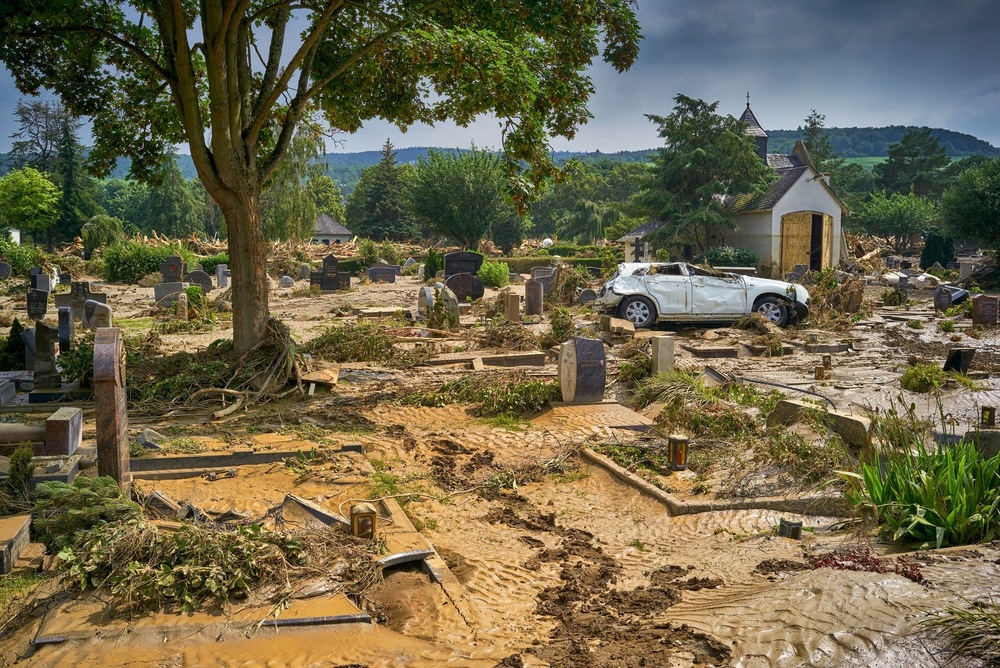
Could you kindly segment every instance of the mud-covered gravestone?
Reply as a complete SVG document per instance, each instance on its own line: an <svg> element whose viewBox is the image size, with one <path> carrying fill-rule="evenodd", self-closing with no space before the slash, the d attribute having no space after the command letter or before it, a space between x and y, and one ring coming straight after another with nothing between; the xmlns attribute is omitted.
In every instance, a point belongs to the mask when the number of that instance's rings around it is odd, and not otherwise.
<svg viewBox="0 0 1000 668"><path fill-rule="evenodd" d="M563 401L569 403L598 403L603 401L606 382L606 358L603 340L575 337L561 344L558 367L558 375Z"/></svg>
<svg viewBox="0 0 1000 668"><path fill-rule="evenodd" d="M998 325L998 306L1000 306L1000 297L979 294L973 298L972 320L974 325Z"/></svg>
<svg viewBox="0 0 1000 668"><path fill-rule="evenodd" d="M459 273L451 276L446 280L445 285L454 292L460 303L464 303L469 300L475 301L482 298L485 292L485 286L479 278L470 273Z"/></svg>
<svg viewBox="0 0 1000 668"><path fill-rule="evenodd" d="M449 253L444 256L444 278L447 279L456 274L467 273L475 275L481 267L484 260L484 256L478 253L467 251L458 251Z"/></svg>
<svg viewBox="0 0 1000 668"><path fill-rule="evenodd" d="M94 366L95 412L97 436L98 475L112 477L121 487L131 484L129 453L128 421L125 390L125 352L120 331L116 328L102 328L97 330L94 345Z"/></svg>
<svg viewBox="0 0 1000 668"><path fill-rule="evenodd" d="M367 269L367 274L368 280L372 283L395 283L398 272L398 267L390 265L379 265L377 264Z"/></svg>
<svg viewBox="0 0 1000 668"><path fill-rule="evenodd" d="M111 307L96 301L91 300L86 302L84 309L83 327L86 329L95 329L112 327L112 314Z"/></svg>
<svg viewBox="0 0 1000 668"><path fill-rule="evenodd" d="M417 320L423 322L428 320L431 312L434 308L435 298L434 291L431 287L425 286L418 291L417 316Z"/></svg>

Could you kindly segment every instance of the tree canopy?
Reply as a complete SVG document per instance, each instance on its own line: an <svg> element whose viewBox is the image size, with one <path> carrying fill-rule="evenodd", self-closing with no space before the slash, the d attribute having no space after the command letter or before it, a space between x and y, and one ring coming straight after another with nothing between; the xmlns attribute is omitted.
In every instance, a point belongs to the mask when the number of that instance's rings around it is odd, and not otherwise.
<svg viewBox="0 0 1000 668"><path fill-rule="evenodd" d="M300 122L313 110L320 111L331 128L351 132L375 117L403 126L452 118L461 125L488 111L502 120L508 169L515 174L520 160L531 166L527 180L518 181L517 195L530 191L530 182L552 171L546 142L551 135L570 137L588 117L587 104L594 87L585 71L598 55L621 72L635 62L640 38L632 0L395 0L325 0L297 4L259 0L207 0L197 3L174 0L80 0L37 0L0 5L0 55L23 92L35 94L44 87L54 91L74 116L91 116L95 145L89 157L106 171L118 156L129 156L135 174L149 176L174 144L186 142L205 191L218 203L227 223L233 279L234 343L237 352L249 351L266 334L268 294L260 201L264 185L280 164Z"/></svg>
<svg viewBox="0 0 1000 668"><path fill-rule="evenodd" d="M59 189L39 171L30 166L10 172L0 179L0 220L5 228L13 228L32 232L37 241L38 235L48 231L58 218L60 197Z"/></svg>
<svg viewBox="0 0 1000 668"><path fill-rule="evenodd" d="M904 194L894 193L888 196L883 192L874 192L857 215L864 229L870 233L888 238L896 252L901 253L913 247L919 238L930 229L938 217L937 207L932 201L911 193Z"/></svg>
<svg viewBox="0 0 1000 668"><path fill-rule="evenodd" d="M401 166L396 163L396 153L388 139L383 147L383 159L376 165L363 170L362 176L348 200L346 208L347 226L353 233L379 240L398 240L410 239L420 236L420 227L410 214L405 201L405 191L413 176L412 167L405 165Z"/></svg>
<svg viewBox="0 0 1000 668"><path fill-rule="evenodd" d="M964 171L958 178L955 184L945 192L941 204L941 216L945 227L956 240L975 240L982 244L996 248L1000 247L1000 158L994 158Z"/></svg>
<svg viewBox="0 0 1000 668"><path fill-rule="evenodd" d="M673 112L667 117L646 115L659 126L659 134L667 143L653 159L654 163L644 189L635 199L638 210L664 224L648 238L665 246L689 243L702 250L712 245L714 232L732 225L733 210L727 200L760 191L774 178L774 172L758 157L753 139L744 134L744 124L731 116L722 117L716 113L718 102L710 103L678 94Z"/></svg>
<svg viewBox="0 0 1000 668"><path fill-rule="evenodd" d="M944 189L946 179L945 168L949 163L945 148L931 133L929 127L907 132L899 141L888 148L888 160L876 166L874 171L882 186L887 192L904 194L912 192L921 197L933 196L939 197Z"/></svg>

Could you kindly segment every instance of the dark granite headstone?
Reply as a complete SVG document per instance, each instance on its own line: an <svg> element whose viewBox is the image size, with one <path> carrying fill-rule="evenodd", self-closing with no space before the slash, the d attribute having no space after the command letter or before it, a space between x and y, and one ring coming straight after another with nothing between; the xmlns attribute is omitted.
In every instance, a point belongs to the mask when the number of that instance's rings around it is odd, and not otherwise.
<svg viewBox="0 0 1000 668"><path fill-rule="evenodd" d="M33 370L34 366L36 339L36 332L34 326L23 330L20 334L21 339L25 346L25 352L24 369L29 371Z"/></svg>
<svg viewBox="0 0 1000 668"><path fill-rule="evenodd" d="M32 289L44 291L48 293L52 291L51 280L51 276L41 273L30 276L30 286Z"/></svg>
<svg viewBox="0 0 1000 668"><path fill-rule="evenodd" d="M998 306L1000 306L1000 297L979 294L973 298L973 305L972 320L974 325L998 325Z"/></svg>
<svg viewBox="0 0 1000 668"><path fill-rule="evenodd" d="M72 284L72 274L65 272L59 272L58 278L60 284Z"/></svg>
<svg viewBox="0 0 1000 668"><path fill-rule="evenodd" d="M484 256L478 253L467 251L459 251L450 253L444 255L444 277L448 278L453 275L463 273L476 274L480 268L484 260Z"/></svg>
<svg viewBox="0 0 1000 668"><path fill-rule="evenodd" d="M182 278L186 273L186 266L183 260L180 256L168 256L160 266L160 270L162 278L162 282L181 282Z"/></svg>
<svg viewBox="0 0 1000 668"><path fill-rule="evenodd" d="M564 401L574 403L591 403L603 401L606 382L606 358L603 340L575 337L561 345L558 370L560 385Z"/></svg>
<svg viewBox="0 0 1000 668"><path fill-rule="evenodd" d="M71 307L61 307L58 309L59 333L59 339L60 355L71 350L75 327L75 321Z"/></svg>
<svg viewBox="0 0 1000 668"><path fill-rule="evenodd" d="M184 277L184 281L198 285L202 288L202 292L206 295L210 293L214 286L210 275L201 270L195 270L190 272Z"/></svg>
<svg viewBox="0 0 1000 668"><path fill-rule="evenodd" d="M939 286L935 289L934 298L934 308L939 311L945 311L952 307L952 297L951 292L946 286Z"/></svg>
<svg viewBox="0 0 1000 668"><path fill-rule="evenodd" d="M393 267L389 265L377 265L370 267L367 271L368 280L374 283L395 283L397 273Z"/></svg>
<svg viewBox="0 0 1000 668"><path fill-rule="evenodd" d="M481 280L477 277L470 273L458 273L447 278L445 285L454 292L460 303L464 303L469 299L474 301L482 298L485 292L485 287Z"/></svg>
<svg viewBox="0 0 1000 668"><path fill-rule="evenodd" d="M323 282L323 273L320 271L311 271L309 275L310 287L322 288Z"/></svg>
<svg viewBox="0 0 1000 668"><path fill-rule="evenodd" d="M957 372L963 374L968 373L976 348L953 348L948 351L946 360L943 366L944 372Z"/></svg>
<svg viewBox="0 0 1000 668"><path fill-rule="evenodd" d="M525 282L525 306L524 311L527 316L539 316L543 314L544 302L543 304L544 287L541 281L534 279L530 279Z"/></svg>
<svg viewBox="0 0 1000 668"><path fill-rule="evenodd" d="M36 322L35 355L33 371L33 381L35 389L45 389L62 388L61 376L57 367L55 350L59 339L59 332L58 328L44 322Z"/></svg>
<svg viewBox="0 0 1000 668"><path fill-rule="evenodd" d="M29 268L29 276L33 276L38 275L43 273L43 267L34 266Z"/></svg>
<svg viewBox="0 0 1000 668"><path fill-rule="evenodd" d="M327 255L322 262L322 272L325 274L330 274L332 275L337 273L339 269L339 261L334 255Z"/></svg>
<svg viewBox="0 0 1000 668"><path fill-rule="evenodd" d="M131 482L129 451L128 421L125 390L125 352L121 332L114 328L102 328L96 332L94 347L94 369L95 411L97 438L98 475L112 477L119 485L126 486Z"/></svg>
<svg viewBox="0 0 1000 668"><path fill-rule="evenodd" d="M0 261L0 280L5 280L10 277L12 269L10 263Z"/></svg>
<svg viewBox="0 0 1000 668"><path fill-rule="evenodd" d="M351 276L350 272L338 272L337 277L338 289L343 290L350 289L351 285Z"/></svg>
<svg viewBox="0 0 1000 668"><path fill-rule="evenodd" d="M37 321L43 319L47 311L49 292L44 290L30 289L27 294L27 313L30 320Z"/></svg>
<svg viewBox="0 0 1000 668"><path fill-rule="evenodd" d="M85 303L84 310L83 327L87 329L110 328L112 325L112 314L111 307L107 305L94 300L89 300Z"/></svg>
<svg viewBox="0 0 1000 668"><path fill-rule="evenodd" d="M532 278L537 279L541 277L550 275L555 272L555 268L547 266L537 266L530 269L530 274Z"/></svg>

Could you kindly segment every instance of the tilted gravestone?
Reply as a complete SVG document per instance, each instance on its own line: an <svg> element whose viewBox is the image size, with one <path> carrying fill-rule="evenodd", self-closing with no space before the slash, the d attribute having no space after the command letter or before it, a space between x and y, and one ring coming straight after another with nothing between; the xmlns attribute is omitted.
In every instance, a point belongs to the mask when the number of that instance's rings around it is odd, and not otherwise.
<svg viewBox="0 0 1000 668"><path fill-rule="evenodd" d="M202 289L203 294L207 295L211 292L214 286L211 277L205 272L201 270L195 270L188 273L184 278L185 282L191 283L199 285Z"/></svg>
<svg viewBox="0 0 1000 668"><path fill-rule="evenodd" d="M183 276L188 272L184 260L179 256L168 256L160 266L160 270L162 278L162 282L167 283L176 282L180 282Z"/></svg>
<svg viewBox="0 0 1000 668"><path fill-rule="evenodd" d="M370 282L375 283L395 283L397 273L394 266L387 265L374 265L367 270L367 275Z"/></svg>
<svg viewBox="0 0 1000 668"><path fill-rule="evenodd" d="M444 256L444 278L448 278L453 275L463 273L476 274L480 268L484 260L484 256L478 253L467 251L458 251L449 253Z"/></svg>
<svg viewBox="0 0 1000 668"><path fill-rule="evenodd" d="M530 271L532 279L539 281L543 287L543 293L547 295L551 293L554 287L556 269L553 267L533 267Z"/></svg>
<svg viewBox="0 0 1000 668"><path fill-rule="evenodd" d="M0 261L0 280L5 280L9 278L11 274L12 270L10 263Z"/></svg>
<svg viewBox="0 0 1000 668"><path fill-rule="evenodd" d="M25 346L24 370L33 370L34 366L35 349L36 343L35 330L34 326L23 330L20 335L21 339Z"/></svg>
<svg viewBox="0 0 1000 668"><path fill-rule="evenodd" d="M408 257L404 262L402 266L402 270L405 271L411 267L417 264L413 257Z"/></svg>
<svg viewBox="0 0 1000 668"><path fill-rule="evenodd" d="M563 401L570 403L595 403L603 400L606 382L606 358L603 340L574 337L569 341L561 343L558 368L558 374Z"/></svg>
<svg viewBox="0 0 1000 668"><path fill-rule="evenodd" d="M597 298L598 294L595 290L591 289L584 289L578 294L578 299L580 304L586 304L594 302Z"/></svg>
<svg viewBox="0 0 1000 668"><path fill-rule="evenodd" d="M455 293L445 285L440 288L440 298L444 307L446 322L444 323L450 327L453 322L456 327L459 323L460 313L460 306L459 301Z"/></svg>
<svg viewBox="0 0 1000 668"><path fill-rule="evenodd" d="M43 290L31 289L27 292L26 303L28 318L35 321L43 319L47 311L49 292Z"/></svg>
<svg viewBox="0 0 1000 668"><path fill-rule="evenodd" d="M83 325L84 329L112 328L112 312L111 307L105 304L92 300L85 303Z"/></svg>
<svg viewBox="0 0 1000 668"><path fill-rule="evenodd" d="M445 281L446 286L454 292L461 304L470 299L474 301L482 298L485 292L485 286L479 278L470 273L459 273L451 276Z"/></svg>
<svg viewBox="0 0 1000 668"><path fill-rule="evenodd" d="M128 421L125 390L125 352L121 332L115 328L102 328L96 332L94 347L94 368L95 410L97 442L98 475L112 477L120 486L128 486L131 481L129 450Z"/></svg>
<svg viewBox="0 0 1000 668"><path fill-rule="evenodd" d="M525 282L525 315L534 316L539 316L543 314L544 306L543 300L544 288L542 282L537 279L530 279Z"/></svg>
<svg viewBox="0 0 1000 668"><path fill-rule="evenodd" d="M435 298L433 289L427 286L423 286L418 292L417 305L417 321L426 321L434 305Z"/></svg>
<svg viewBox="0 0 1000 668"><path fill-rule="evenodd" d="M44 389L61 388L62 382L56 363L56 348L59 338L59 332L58 328L44 322L37 322L35 330L35 352L33 370L34 389Z"/></svg>
<svg viewBox="0 0 1000 668"><path fill-rule="evenodd" d="M71 350L73 337L75 332L75 321L72 311L70 307L60 307L58 310L58 323L60 355Z"/></svg>

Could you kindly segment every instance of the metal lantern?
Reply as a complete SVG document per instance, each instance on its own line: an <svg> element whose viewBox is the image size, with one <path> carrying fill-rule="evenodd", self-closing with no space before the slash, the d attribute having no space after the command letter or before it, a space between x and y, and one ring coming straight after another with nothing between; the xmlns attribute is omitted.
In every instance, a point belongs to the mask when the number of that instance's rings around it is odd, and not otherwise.
<svg viewBox="0 0 1000 668"><path fill-rule="evenodd" d="M668 447L670 460L672 469L677 471L686 469L686 458L688 442L688 437L681 435L676 434L668 436Z"/></svg>
<svg viewBox="0 0 1000 668"><path fill-rule="evenodd" d="M372 504L366 503L360 503L351 506L351 522L352 534L357 537L370 539L374 539L377 526L378 511Z"/></svg>

